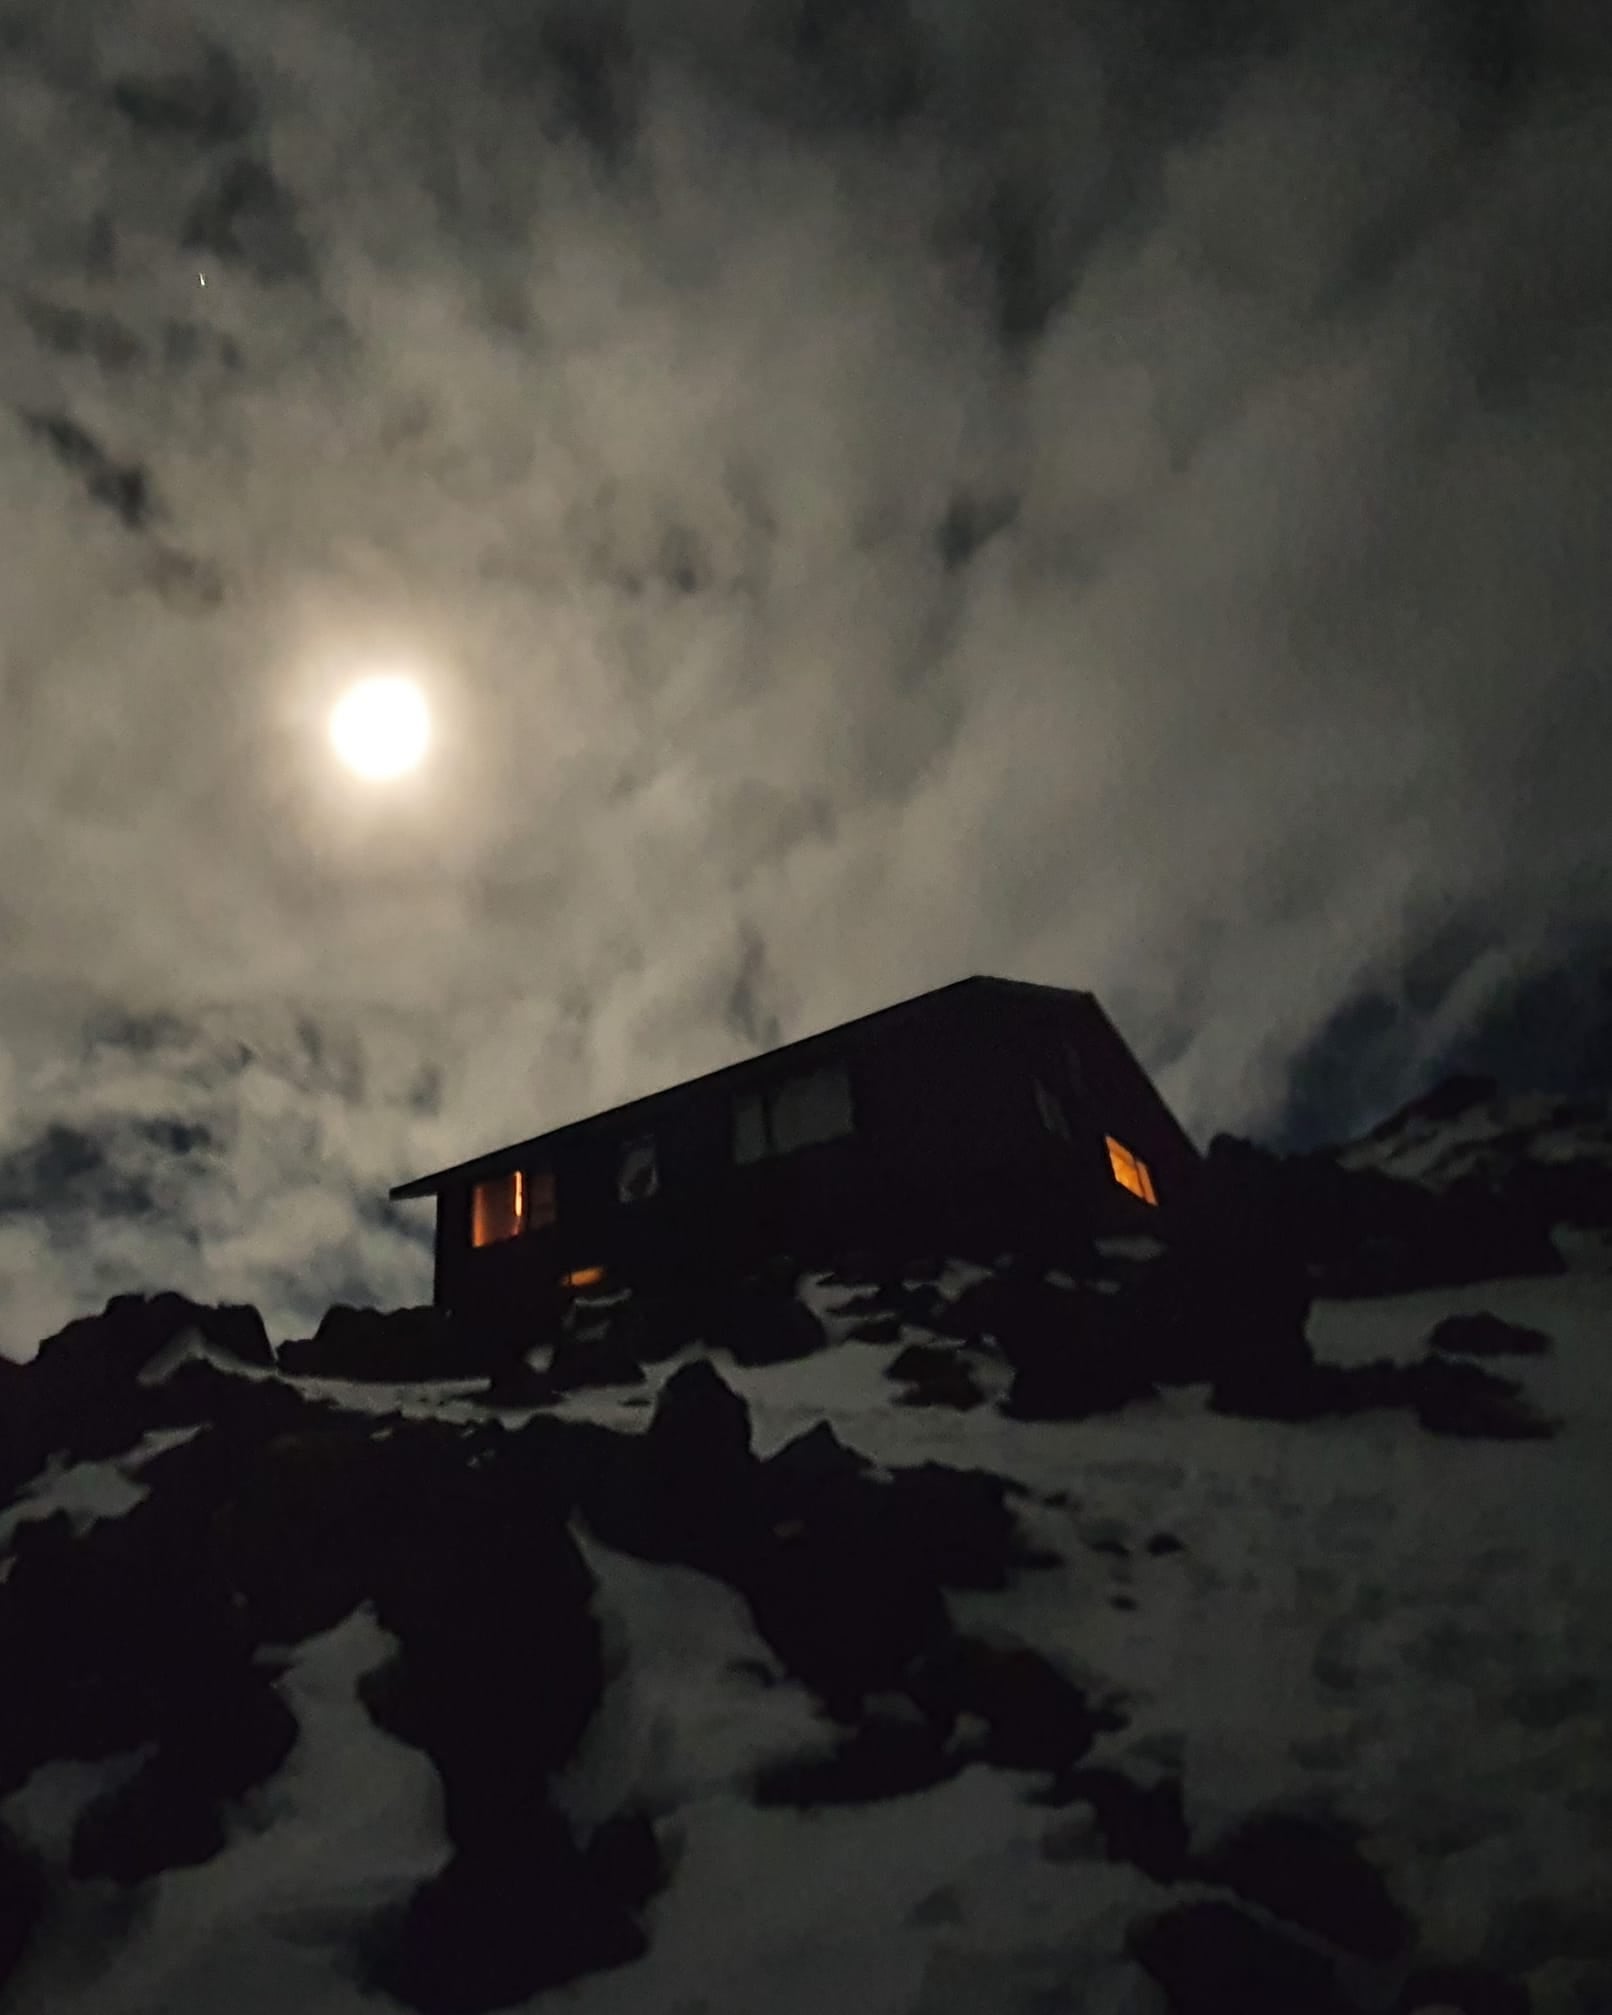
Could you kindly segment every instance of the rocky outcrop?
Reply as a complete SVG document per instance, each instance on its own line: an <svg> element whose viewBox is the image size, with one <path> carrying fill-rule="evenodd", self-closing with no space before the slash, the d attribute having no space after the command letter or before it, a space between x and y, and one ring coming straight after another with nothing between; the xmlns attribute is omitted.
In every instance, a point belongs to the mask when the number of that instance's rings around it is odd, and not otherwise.
<svg viewBox="0 0 1612 2015"><path fill-rule="evenodd" d="M1551 1339L1544 1331L1505 1320L1487 1311L1447 1317L1434 1326L1426 1338L1424 1348L1430 1352L1473 1357L1489 1357L1507 1355L1538 1356L1549 1352Z"/></svg>
<svg viewBox="0 0 1612 2015"><path fill-rule="evenodd" d="M37 1472L53 1453L73 1460L104 1457L129 1449L149 1427L171 1423L175 1400L154 1378L167 1347L192 1332L220 1354L251 1368L272 1367L273 1356L260 1316L252 1307L200 1305L174 1292L152 1295L127 1294L112 1298L100 1315L77 1319L41 1343L34 1361L22 1366L0 1358L0 1490L8 1490Z"/></svg>
<svg viewBox="0 0 1612 2015"><path fill-rule="evenodd" d="M442 1311L428 1305L386 1311L338 1304L326 1311L312 1338L287 1340L278 1351L279 1368L290 1375L395 1382L428 1379L477 1378L507 1363L508 1353L495 1349L490 1341L451 1322Z"/></svg>

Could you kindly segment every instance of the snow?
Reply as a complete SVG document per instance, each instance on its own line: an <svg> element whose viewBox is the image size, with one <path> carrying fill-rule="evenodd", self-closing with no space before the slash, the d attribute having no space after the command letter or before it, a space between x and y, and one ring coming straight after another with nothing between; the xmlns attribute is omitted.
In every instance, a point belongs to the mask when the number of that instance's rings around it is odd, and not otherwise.
<svg viewBox="0 0 1612 2015"><path fill-rule="evenodd" d="M1606 1909L1612 1820L1612 1335L1603 1246L1586 1237L1570 1274L1318 1306L1310 1327L1318 1355L1335 1362L1414 1358L1441 1316L1484 1309L1550 1334L1550 1354L1503 1366L1563 1428L1550 1442L1459 1441L1430 1436L1405 1412L1294 1426L1217 1416L1194 1387L1089 1423L1051 1424L895 1404L884 1369L901 1345L848 1342L792 1364L719 1368L748 1401L763 1455L825 1418L846 1442L887 1467L933 1460L999 1472L1024 1488L1014 1505L1033 1540L1059 1557L1000 1592L951 1595L958 1627L1033 1645L1128 1716L1093 1754L1139 1778L1178 1773L1196 1844L1267 1802L1352 1817L1436 1959L1484 1960L1529 1983L1537 2015L1589 2015L1612 2006L1612 1929ZM613 1671L598 1717L555 1793L581 1831L631 1803L653 1810L676 1870L647 1913L651 1950L639 1964L577 1982L532 2004L581 2014L962 2015L983 2008L1079 2007L1087 2015L1160 2015L1159 1995L1122 1955L1126 1928L1149 1910L1190 1895L1104 1859L1085 1806L1050 1811L1026 1801L1032 1779L975 1765L946 1785L884 1803L803 1813L755 1806L748 1788L762 1765L827 1746L833 1733L800 1687L780 1677L734 1591L697 1571L630 1560L584 1535ZM238 1815L226 1851L208 1866L160 1877L133 1906L102 1884L66 1886L44 1949L11 1990L17 2015L375 2014L352 1961L362 1926L438 1867L445 1853L435 1775L425 1759L372 1727L353 1688L390 1642L363 1611L297 1651L281 1683L303 1726L293 1757ZM113 1516L136 1500L153 1437L125 1459L50 1472L9 1516ZM122 1763L41 1770L0 1815L58 1862L77 1808ZM490 1419L473 1388L301 1380L298 1388L353 1411ZM638 1432L676 1359L635 1388L575 1394L556 1411ZM816 1280L803 1291L840 1337L847 1293Z"/></svg>
<svg viewBox="0 0 1612 2015"><path fill-rule="evenodd" d="M57 1455L0 1516L0 1550L6 1549L19 1525L65 1513L76 1536L101 1519L121 1517L145 1498L147 1489L136 1480L139 1469L155 1456L192 1438L200 1430L199 1426L149 1432L130 1451L111 1459L66 1463Z"/></svg>
<svg viewBox="0 0 1612 2015"><path fill-rule="evenodd" d="M167 1873L145 1887L135 1908L107 1881L63 1886L52 1935L9 1987L8 2015L159 2015L207 2015L226 2008L234 2015L353 2015L376 2007L352 1975L357 1942L378 1910L401 1901L448 1858L436 1773L426 1758L375 1728L355 1696L356 1679L387 1656L394 1641L362 1610L334 1629L300 1646L280 1685L300 1724L301 1736L282 1770L237 1811L226 1849L209 1864ZM0 1817L53 1859L65 1853L61 1771L73 1773L85 1799L130 1766L127 1758L112 1766L51 1766L0 1807Z"/></svg>
<svg viewBox="0 0 1612 2015"><path fill-rule="evenodd" d="M1503 1096L1477 1102L1457 1115L1440 1119L1412 1113L1384 1134L1347 1145L1335 1157L1344 1168L1376 1171L1440 1190L1465 1177L1503 1175L1524 1162L1612 1164L1612 1099L1568 1101L1536 1094L1528 1097Z"/></svg>
<svg viewBox="0 0 1612 2015"><path fill-rule="evenodd" d="M1552 1335L1553 1352L1514 1371L1563 1428L1557 1440L1515 1443L1439 1439L1401 1412L1293 1426L1215 1416L1192 1389L1109 1418L1074 1424L1017 1423L992 1412L894 1408L882 1370L897 1347L854 1344L788 1365L722 1369L750 1403L763 1453L825 1417L845 1441L886 1466L935 1460L995 1470L1042 1494L1069 1492L1068 1504L1019 1503L1022 1522L1064 1565L1025 1573L1008 1592L952 1596L958 1624L1031 1642L1078 1678L1126 1698L1128 1726L1100 1743L1096 1758L1146 1772L1176 1762L1198 1844L1264 1802L1319 1806L1355 1819L1434 1950L1536 1972L1536 2008L1576 2012L1585 1968L1612 1994L1612 1932L1597 1932L1612 1826L1612 1552L1597 1537L1612 1530L1612 1394L1604 1280L1574 1275L1318 1306L1310 1328L1319 1356L1339 1362L1414 1358L1439 1317L1484 1308ZM879 1826L910 1829L899 1848L878 1836L892 1869L934 1871L935 1841L951 1836L951 1882L1011 1863L1022 1838L996 1813L955 1811L956 1785L885 1807ZM856 1955L856 1924L834 1929L846 1970L837 1988L814 1975L812 1992L872 2009L914 2006ZM864 1844L863 1815L793 1820L752 1814L756 1855L771 1854L775 1828L801 1827L799 1883L827 1882L810 1855L842 1823ZM702 1990L710 2015L741 2009L754 1994L798 2005L762 1970ZM588 1417L640 1425L647 1414L613 1394L586 1395ZM1578 1972L1551 1954L1560 1938L1592 1949ZM672 1963L658 1921L645 1975ZM1146 1539L1167 1531L1184 1550L1150 1555ZM1068 1895L1059 1908L1064 1937L1082 1940ZM678 1877L666 1910L692 1909ZM655 2005L677 2005L672 1985L648 1990Z"/></svg>

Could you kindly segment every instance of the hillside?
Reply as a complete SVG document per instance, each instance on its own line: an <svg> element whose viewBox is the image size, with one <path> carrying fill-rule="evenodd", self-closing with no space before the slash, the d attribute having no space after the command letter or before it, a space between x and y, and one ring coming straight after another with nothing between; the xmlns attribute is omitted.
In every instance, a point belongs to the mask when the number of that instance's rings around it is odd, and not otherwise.
<svg viewBox="0 0 1612 2015"><path fill-rule="evenodd" d="M602 1304L554 1356L515 1377L380 1378L374 1340L426 1334L423 1318L333 1317L312 1345L275 1352L251 1313L130 1299L46 1342L33 1364L1 1373L0 1523L0 1933L0 2006L19 2015L478 2009L959 2015L982 2008L1114 2015L1408 2015L1411 2010L1589 2015L1612 2005L1606 1875L1612 1843L1612 1424L1606 1224L1579 1210L1524 1271L1487 1278L1442 1218L1428 1270L1480 1277L1415 1284L1401 1236L1395 1290L1323 1296L1306 1313L1237 1252L1178 1265L1143 1242L1098 1253L1082 1280L948 1262L780 1274L707 1318L698 1342L627 1306ZM1285 1164L1226 1147L1225 1237L1260 1196L1285 1196L1284 1231L1343 1273L1347 1227L1419 1224L1396 1176L1432 1196L1478 1166L1500 1197L1563 1119L1489 1102L1408 1116L1329 1157ZM1335 1207L1358 1176L1370 1210Z"/></svg>

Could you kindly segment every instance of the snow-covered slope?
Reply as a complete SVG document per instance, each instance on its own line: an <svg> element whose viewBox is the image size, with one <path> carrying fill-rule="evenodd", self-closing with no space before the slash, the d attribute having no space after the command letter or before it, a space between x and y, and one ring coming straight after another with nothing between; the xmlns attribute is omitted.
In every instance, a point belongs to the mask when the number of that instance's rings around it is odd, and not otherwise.
<svg viewBox="0 0 1612 2015"><path fill-rule="evenodd" d="M967 1711L901 1795L779 1794L792 1769L844 1742L745 1576L608 1544L603 1508L571 1512L603 1633L604 1691L550 1795L579 1841L624 1812L652 1818L660 1887L636 1906L644 1951L531 1999L579 2015L847 2012L904 2015L1069 2009L1088 2015L1315 2015L1445 2006L1586 2015L1612 2007L1612 1548L1612 1310L1604 1277L1573 1271L1555 1277L1316 1307L1309 1334L1324 1364L1415 1363L1440 1318L1481 1308L1549 1335L1550 1348L1509 1365L1559 1432L1521 1441L1431 1434L1403 1407L1293 1423L1216 1413L1192 1384L1085 1421L1016 1420L997 1410L1008 1370L964 1341L987 1403L968 1410L903 1404L886 1368L910 1342L959 1343L909 1320L879 1342L856 1340L846 1287L812 1276L800 1291L826 1324L828 1347L785 1364L720 1366L749 1409L753 1451L770 1459L820 1423L895 1480L934 1463L1004 1477L1019 1535L996 1585L946 1586L947 1626L960 1640L1038 1653L1091 1710L1078 1769L1036 1762L1035 1685L991 1737ZM221 1846L129 1884L66 1872L84 1809L145 1752L45 1763L0 1803L0 1820L45 1872L47 1907L4 2005L18 2015L194 2015L218 2009L374 2015L376 1941L451 1852L440 1780L420 1751L378 1725L371 1681L399 1646L371 1604L258 1659L297 1726L285 1759L228 1804ZM688 1355L647 1366L643 1383L576 1393L535 1416L460 1386L302 1385L313 1429L384 1449L447 1433L465 1465L511 1463L523 1488L561 1487L557 1467L636 1446ZM64 1509L84 1542L163 1497L162 1461L206 1448L207 1426L94 1459L59 1457L13 1508L0 1548ZM240 1425L282 1385L171 1351L172 1387L232 1384ZM1272 1812L1307 1821L1276 1857L1222 1843ZM911 1700L868 1699L860 1724L900 1748L917 1724ZM306 1528L296 1469L281 1471L288 1549Z"/></svg>
<svg viewBox="0 0 1612 2015"><path fill-rule="evenodd" d="M1389 1117L1364 1137L1334 1152L1344 1168L1376 1171L1442 1191L1466 1182L1504 1191L1541 1172L1581 1172L1604 1187L1612 1176L1612 1097L1564 1099L1553 1096L1502 1094L1486 1079L1454 1079Z"/></svg>

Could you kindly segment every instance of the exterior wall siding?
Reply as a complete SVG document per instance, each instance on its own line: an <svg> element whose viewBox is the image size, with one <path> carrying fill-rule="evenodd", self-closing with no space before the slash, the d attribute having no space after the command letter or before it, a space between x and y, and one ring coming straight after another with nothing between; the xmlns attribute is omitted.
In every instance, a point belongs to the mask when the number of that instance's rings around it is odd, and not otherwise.
<svg viewBox="0 0 1612 2015"><path fill-rule="evenodd" d="M1088 997L1038 989L983 992L962 987L909 1003L909 1010L831 1031L707 1084L684 1086L462 1173L438 1191L436 1300L456 1314L503 1325L513 1342L534 1342L552 1328L565 1299L559 1277L575 1268L604 1266L608 1285L721 1279L782 1251L807 1261L868 1244L987 1257L1005 1249L1032 1250L1051 1260L1095 1232L1164 1228L1190 1198L1198 1156L1112 1026ZM734 1162L733 1101L830 1063L843 1066L852 1082L852 1133L744 1163ZM472 1179L516 1166L553 1168L556 1184L556 1224L476 1251L468 1246ZM618 1199L616 1177L622 1148L647 1135L655 1140L656 1193L627 1203ZM1104 1142L1111 1133L1148 1164L1161 1197L1154 1209L1115 1182ZM1064 1126L1050 1131L1037 1081L1055 1098Z"/></svg>

